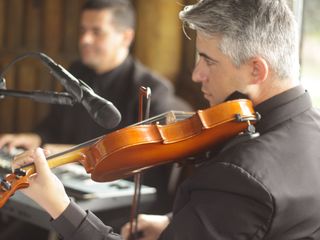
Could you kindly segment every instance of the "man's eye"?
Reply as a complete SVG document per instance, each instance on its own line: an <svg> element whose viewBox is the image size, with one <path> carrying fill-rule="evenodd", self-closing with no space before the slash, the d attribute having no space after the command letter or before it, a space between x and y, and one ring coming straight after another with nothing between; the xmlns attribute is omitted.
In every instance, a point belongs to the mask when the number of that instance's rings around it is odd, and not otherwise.
<svg viewBox="0 0 320 240"><path fill-rule="evenodd" d="M205 61L208 66L211 66L215 64L215 61L208 59L205 58Z"/></svg>
<svg viewBox="0 0 320 240"><path fill-rule="evenodd" d="M80 34L83 34L87 31L83 28L80 28L79 30Z"/></svg>
<svg viewBox="0 0 320 240"><path fill-rule="evenodd" d="M103 35L101 34L103 33L99 30L93 30L93 34L97 36Z"/></svg>

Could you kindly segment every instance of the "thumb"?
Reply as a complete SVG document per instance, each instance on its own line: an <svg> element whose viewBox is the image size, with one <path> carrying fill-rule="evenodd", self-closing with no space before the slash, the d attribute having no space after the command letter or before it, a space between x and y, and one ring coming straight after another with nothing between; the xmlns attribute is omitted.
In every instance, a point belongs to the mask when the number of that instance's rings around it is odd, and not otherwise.
<svg viewBox="0 0 320 240"><path fill-rule="evenodd" d="M40 148L36 148L34 152L34 163L36 168L36 172L41 175L45 174L46 175L50 173L51 171L49 167L48 163L45 156L44 150Z"/></svg>

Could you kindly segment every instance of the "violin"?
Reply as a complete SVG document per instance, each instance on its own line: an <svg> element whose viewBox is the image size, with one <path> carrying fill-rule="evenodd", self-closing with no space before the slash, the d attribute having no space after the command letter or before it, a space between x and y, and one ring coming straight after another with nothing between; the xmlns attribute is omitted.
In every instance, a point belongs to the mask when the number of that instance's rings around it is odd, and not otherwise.
<svg viewBox="0 0 320 240"><path fill-rule="evenodd" d="M52 168L74 162L79 162L91 176L94 181L103 182L124 178L152 167L162 164L179 161L196 154L214 147L228 140L249 128L253 127L252 123L254 123L258 120L258 116L254 111L253 106L251 101L246 99L240 99L225 102L204 110L199 110L186 119L167 124L158 124L160 123L146 124L143 122L120 129L100 137L74 147L66 151L47 157L49 167ZM2 207L9 198L18 189L29 187L28 177L36 172L34 164L29 164L18 169L1 180L0 197L0 207Z"/></svg>

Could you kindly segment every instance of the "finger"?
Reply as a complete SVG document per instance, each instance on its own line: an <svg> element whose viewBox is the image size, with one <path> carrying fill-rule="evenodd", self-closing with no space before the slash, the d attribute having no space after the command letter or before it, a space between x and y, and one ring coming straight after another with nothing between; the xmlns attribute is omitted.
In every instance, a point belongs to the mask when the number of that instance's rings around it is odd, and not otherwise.
<svg viewBox="0 0 320 240"><path fill-rule="evenodd" d="M39 145L33 143L32 139L29 138L24 135L19 135L15 137L14 137L10 143L8 145L9 149L14 152L15 148L20 147L29 150L35 149Z"/></svg>
<svg viewBox="0 0 320 240"><path fill-rule="evenodd" d="M140 230L140 231L145 229L150 223L149 221L148 223L148 215L144 214L139 214L138 217L138 224L137 229Z"/></svg>
<svg viewBox="0 0 320 240"><path fill-rule="evenodd" d="M15 169L26 165L33 162L34 161L33 152L34 151L26 151L14 157L14 158L11 165L12 165L12 169Z"/></svg>
<svg viewBox="0 0 320 240"><path fill-rule="evenodd" d="M50 169L44 153L43 149L39 148L36 148L34 152L34 161L36 168L36 172L42 175L45 174L47 174L46 175L51 173L51 171Z"/></svg>
<svg viewBox="0 0 320 240"><path fill-rule="evenodd" d="M2 148L11 141L12 137L11 135L3 135L0 139L0 148Z"/></svg>
<svg viewBox="0 0 320 240"><path fill-rule="evenodd" d="M126 223L121 229L121 235L124 240L128 239L129 238L130 224L131 223Z"/></svg>
<svg viewBox="0 0 320 240"><path fill-rule="evenodd" d="M48 149L43 149L45 156L48 157L51 153L52 152Z"/></svg>
<svg viewBox="0 0 320 240"><path fill-rule="evenodd" d="M12 141L8 143L8 152L12 154L16 148L20 146L20 147L24 146L20 143L19 139L12 139Z"/></svg>
<svg viewBox="0 0 320 240"><path fill-rule="evenodd" d="M121 228L121 229L120 233L122 237L124 240L133 239L138 239L140 240L141 237L139 235L141 231L137 229L137 233L138 233L136 237L134 238L130 237L132 233L131 234L130 230L135 230L135 223L134 221L132 225L132 229L129 227L131 226L130 222L126 224Z"/></svg>

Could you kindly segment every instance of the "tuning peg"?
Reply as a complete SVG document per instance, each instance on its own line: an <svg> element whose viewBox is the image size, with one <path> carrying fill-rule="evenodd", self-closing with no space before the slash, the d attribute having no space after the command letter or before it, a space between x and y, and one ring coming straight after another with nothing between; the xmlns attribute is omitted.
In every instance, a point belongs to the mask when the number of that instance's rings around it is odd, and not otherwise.
<svg viewBox="0 0 320 240"><path fill-rule="evenodd" d="M20 177L26 176L26 171L20 168L18 168L14 170L14 174L19 178Z"/></svg>
<svg viewBox="0 0 320 240"><path fill-rule="evenodd" d="M11 185L7 180L3 179L2 179L0 183L1 184L1 188L5 191L7 191L11 189Z"/></svg>

